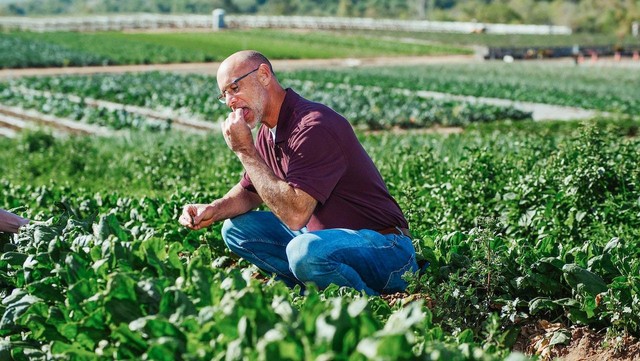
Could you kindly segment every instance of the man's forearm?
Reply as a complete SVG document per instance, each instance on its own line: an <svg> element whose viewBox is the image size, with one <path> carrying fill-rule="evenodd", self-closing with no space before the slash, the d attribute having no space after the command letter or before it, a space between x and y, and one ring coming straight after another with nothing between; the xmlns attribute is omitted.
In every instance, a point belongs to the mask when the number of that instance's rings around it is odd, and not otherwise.
<svg viewBox="0 0 640 361"><path fill-rule="evenodd" d="M234 217L247 212L259 206L262 202L259 195L246 190L239 184L237 184L231 189L223 197L212 202L211 204L214 210L214 221L218 221Z"/></svg>
<svg viewBox="0 0 640 361"><path fill-rule="evenodd" d="M308 196L277 177L260 156L255 152L237 152L238 156L258 193L264 202L279 219L283 221L286 225L295 230L303 227L307 222L315 205L315 201Z"/></svg>
<svg viewBox="0 0 640 361"><path fill-rule="evenodd" d="M189 204L184 207L182 213L179 218L179 223L186 227L196 230L208 227L215 222L234 217L247 212L255 208L262 203L258 194L246 190L238 183L223 197L208 204Z"/></svg>

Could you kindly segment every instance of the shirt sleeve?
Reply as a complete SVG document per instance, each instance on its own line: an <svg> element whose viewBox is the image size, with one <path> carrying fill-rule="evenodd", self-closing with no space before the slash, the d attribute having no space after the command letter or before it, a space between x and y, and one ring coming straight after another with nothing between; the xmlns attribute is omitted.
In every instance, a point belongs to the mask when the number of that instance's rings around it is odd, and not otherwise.
<svg viewBox="0 0 640 361"><path fill-rule="evenodd" d="M240 185L245 189L252 192L257 193L257 191L251 180L246 172L244 172L242 177L240 180Z"/></svg>
<svg viewBox="0 0 640 361"><path fill-rule="evenodd" d="M341 145L334 134L329 130L321 126L309 126L297 131L293 142L286 180L290 185L306 192L320 203L324 203L332 193L338 182L347 170L347 161Z"/></svg>

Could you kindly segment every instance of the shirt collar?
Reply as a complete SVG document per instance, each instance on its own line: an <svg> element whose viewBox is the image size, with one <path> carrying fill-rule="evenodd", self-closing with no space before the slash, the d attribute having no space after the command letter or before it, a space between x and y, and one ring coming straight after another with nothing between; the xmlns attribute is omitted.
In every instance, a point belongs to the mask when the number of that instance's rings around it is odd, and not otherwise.
<svg viewBox="0 0 640 361"><path fill-rule="evenodd" d="M276 134L277 126L274 127L268 130L270 130L271 137L274 142L275 142L276 136Z"/></svg>
<svg viewBox="0 0 640 361"><path fill-rule="evenodd" d="M291 131L291 126L293 125L288 123L293 119L295 105L298 101L300 97L297 93L290 88L287 88L285 97L280 110L277 126L273 128L275 129L276 127L280 130L274 135L275 143L279 143L286 140L288 137L288 135Z"/></svg>

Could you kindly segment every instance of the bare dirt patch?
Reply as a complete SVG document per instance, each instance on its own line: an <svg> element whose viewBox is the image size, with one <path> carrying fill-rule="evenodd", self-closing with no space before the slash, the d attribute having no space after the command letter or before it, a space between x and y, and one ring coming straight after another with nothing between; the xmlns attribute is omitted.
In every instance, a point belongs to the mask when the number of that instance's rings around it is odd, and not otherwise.
<svg viewBox="0 0 640 361"><path fill-rule="evenodd" d="M41 113L33 109L23 109L19 107L7 106L0 103L0 114L3 118L3 124L8 123L8 119L13 119L12 123L15 129L21 129L25 128L27 124L32 125L42 125L54 128L57 132L78 135L101 135L105 136L112 135L112 131L104 127L78 122L68 119Z"/></svg>
<svg viewBox="0 0 640 361"><path fill-rule="evenodd" d="M635 338L630 336L610 337L603 333L592 330L587 327L579 327L575 326L567 328L562 323L554 323L544 320L539 320L523 326L513 350L530 355L538 355L541 360L548 361L552 360L575 361L629 361L640 360L640 342ZM554 335L560 332L570 335L566 342L553 345Z"/></svg>
<svg viewBox="0 0 640 361"><path fill-rule="evenodd" d="M329 59L306 59L272 60L273 67L278 71L284 71L302 69L335 68L343 68L367 66L407 65L474 62L477 58L467 55L454 55L452 56L417 56L389 57ZM101 66L42 68L10 69L0 69L0 78L10 78L26 76L81 74L138 72L159 71L168 71L182 73L194 73L215 75L220 64L218 61L208 63L185 63L163 64L133 65Z"/></svg>
<svg viewBox="0 0 640 361"><path fill-rule="evenodd" d="M404 306L410 303L415 301L422 300L425 306L431 309L435 306L435 304L432 298L426 294L420 293L411 294L404 292L398 292L391 294L384 294L380 296L386 302L392 307L398 304Z"/></svg>

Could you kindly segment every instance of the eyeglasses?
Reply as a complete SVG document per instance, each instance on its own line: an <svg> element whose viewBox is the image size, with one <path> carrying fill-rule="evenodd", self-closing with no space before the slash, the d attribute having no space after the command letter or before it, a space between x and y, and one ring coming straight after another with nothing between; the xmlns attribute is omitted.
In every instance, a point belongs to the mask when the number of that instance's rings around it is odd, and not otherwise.
<svg viewBox="0 0 640 361"><path fill-rule="evenodd" d="M222 92L217 98L221 103L226 104L226 96L227 94L236 95L240 90L238 84L239 80L240 81L251 74L257 71L260 67L258 66L257 68L237 78L227 85Z"/></svg>

